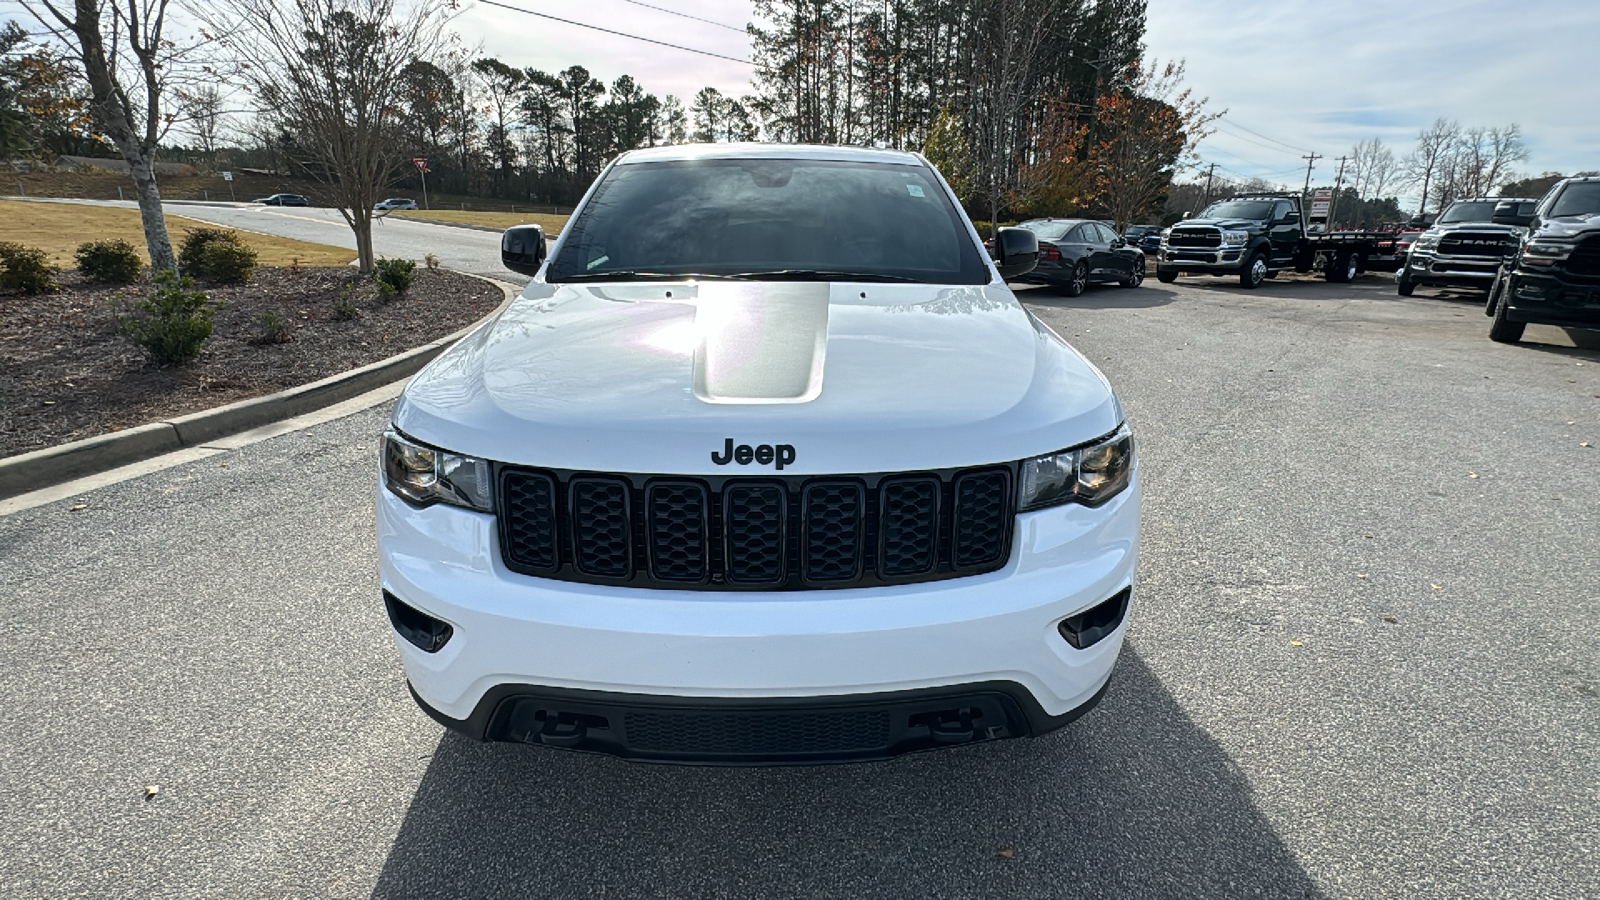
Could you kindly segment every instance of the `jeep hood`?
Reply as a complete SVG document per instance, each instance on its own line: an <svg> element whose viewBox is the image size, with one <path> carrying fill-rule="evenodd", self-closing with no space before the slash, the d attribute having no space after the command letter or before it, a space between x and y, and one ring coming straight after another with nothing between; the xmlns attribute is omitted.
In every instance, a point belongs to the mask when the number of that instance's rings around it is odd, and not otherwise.
<svg viewBox="0 0 1600 900"><path fill-rule="evenodd" d="M1003 286L979 286L709 281L695 283L531 284L523 294L415 376L393 411L395 426L418 440L454 451L506 462L570 469L691 474L761 474L772 467L713 464L711 454L734 444L792 444L797 455L785 474L866 472L955 467L1013 460L1080 444L1113 430L1123 418L1120 406L1100 372L1028 313Z"/></svg>

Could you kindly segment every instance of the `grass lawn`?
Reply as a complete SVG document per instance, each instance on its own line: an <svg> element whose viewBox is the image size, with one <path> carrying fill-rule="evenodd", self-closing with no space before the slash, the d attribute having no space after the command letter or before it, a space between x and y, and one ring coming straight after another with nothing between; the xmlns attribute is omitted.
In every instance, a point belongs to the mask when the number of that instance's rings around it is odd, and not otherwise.
<svg viewBox="0 0 1600 900"><path fill-rule="evenodd" d="M43 249L50 254L55 264L67 268L77 266L73 254L78 245L89 240L122 238L134 245L148 263L139 212L135 209L74 204L0 200L0 240ZM355 257L354 251L328 245L305 242L240 230L240 237L258 253L259 264L265 266L289 266L297 262L302 266L339 266L349 264ZM170 214L164 218L176 253L186 230L222 227Z"/></svg>
<svg viewBox="0 0 1600 900"><path fill-rule="evenodd" d="M547 236L554 237L565 227L568 216L547 214L470 211L455 211L444 209L435 210L396 211L391 214L396 216L427 219L500 228L507 228L515 225L535 223L541 225Z"/></svg>

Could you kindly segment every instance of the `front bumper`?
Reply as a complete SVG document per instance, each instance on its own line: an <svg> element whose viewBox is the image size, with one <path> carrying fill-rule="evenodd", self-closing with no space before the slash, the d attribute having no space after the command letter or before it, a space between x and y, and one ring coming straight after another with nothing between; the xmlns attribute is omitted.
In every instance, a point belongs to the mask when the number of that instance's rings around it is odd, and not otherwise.
<svg viewBox="0 0 1600 900"><path fill-rule="evenodd" d="M811 762L882 757L933 745L932 730L915 733L913 718L963 709L985 710L971 740L1042 733L1088 708L1105 687L1122 644L1127 604L1097 641L1079 650L1063 635L1062 623L1114 600L1131 587L1137 559L1140 490L1137 472L1129 488L1099 509L1070 505L1017 516L1012 556L999 571L936 582L821 591L731 593L611 587L528 577L504 569L493 516L441 505L416 510L380 487L377 507L381 587L407 606L449 625L449 638L431 654L395 635L405 672L422 706L442 722L481 739L547 741L539 712L577 716L636 715L711 715L724 706L737 714L705 727L739 730L739 717L824 716L865 707L889 710L894 739L871 746L830 746L814 753L759 752L754 760ZM591 727L580 747L648 759L728 763L752 760L633 741L626 725L606 733Z"/></svg>
<svg viewBox="0 0 1600 900"><path fill-rule="evenodd" d="M1240 268L1247 248L1243 246L1223 246L1214 249L1204 248L1167 248L1160 251L1157 257L1157 267L1159 271L1176 272L1183 274L1236 274Z"/></svg>
<svg viewBox="0 0 1600 900"><path fill-rule="evenodd" d="M1533 270L1520 268L1511 275L1505 294L1508 304L1507 317L1513 321L1593 329L1600 328L1600 279L1563 278L1553 270Z"/></svg>
<svg viewBox="0 0 1600 900"><path fill-rule="evenodd" d="M1404 278L1418 285L1434 287L1458 286L1463 287L1490 288L1504 260L1499 257L1446 256L1413 250L1403 268L1397 271L1396 280Z"/></svg>

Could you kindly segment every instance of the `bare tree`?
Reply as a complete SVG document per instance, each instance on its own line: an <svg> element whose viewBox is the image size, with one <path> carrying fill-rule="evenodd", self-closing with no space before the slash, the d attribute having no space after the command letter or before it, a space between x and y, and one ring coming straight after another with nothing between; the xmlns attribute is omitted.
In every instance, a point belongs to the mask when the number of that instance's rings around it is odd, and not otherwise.
<svg viewBox="0 0 1600 900"><path fill-rule="evenodd" d="M404 70L416 61L431 61L446 50L445 29L450 17L446 0L419 0L406 6L396 0L297 0L276 4L247 0L211 0L202 6L196 0L195 15L219 33L228 34L223 43L257 100L293 133L304 156L303 165L315 177L329 185L337 207L355 234L360 272L370 274L376 264L372 238L373 204L410 164L400 125L404 104Z"/></svg>
<svg viewBox="0 0 1600 900"><path fill-rule="evenodd" d="M990 0L982 25L990 30L989 38L982 43L984 57L978 62L978 75L974 89L979 111L974 146L974 163L989 209L991 236L996 236L998 226L994 224L1020 161L1013 158L1012 148L1018 145L1016 131L1025 117L1021 114L1039 100L1031 91L1046 32L1035 24L1054 10L1048 0Z"/></svg>
<svg viewBox="0 0 1600 900"><path fill-rule="evenodd" d="M1460 127L1456 122L1440 117L1430 127L1419 132L1417 147L1405 162L1405 172L1412 181L1421 183L1421 213L1426 211L1433 179L1438 173L1441 162L1449 163L1460 136Z"/></svg>
<svg viewBox="0 0 1600 900"><path fill-rule="evenodd" d="M24 7L80 58L91 92L91 116L127 162L135 187L148 254L154 270L177 270L165 223L154 168L156 150L170 120L163 103L174 79L182 69L183 52L166 34L169 0L73 0L70 9L60 0L24 0Z"/></svg>
<svg viewBox="0 0 1600 900"><path fill-rule="evenodd" d="M1355 144L1350 151L1351 186L1362 200L1378 197L1393 177L1398 164L1391 150L1378 137Z"/></svg>
<svg viewBox="0 0 1600 900"><path fill-rule="evenodd" d="M225 128L224 93L214 84L205 84L192 89L176 91L182 116L181 129L191 137L204 155L209 165L214 169L216 165L216 153L219 137Z"/></svg>

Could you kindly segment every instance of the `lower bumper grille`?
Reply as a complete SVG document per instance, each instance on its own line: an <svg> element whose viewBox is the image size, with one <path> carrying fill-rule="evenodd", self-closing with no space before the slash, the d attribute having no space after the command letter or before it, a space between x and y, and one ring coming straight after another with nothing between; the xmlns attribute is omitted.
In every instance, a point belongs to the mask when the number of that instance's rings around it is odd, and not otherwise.
<svg viewBox="0 0 1600 900"><path fill-rule="evenodd" d="M927 581L996 570L1008 559L1015 512L1013 468L998 466L969 470L846 476L700 479L641 475L578 473L505 467L499 473L499 530L503 563L514 572L562 580L672 589L721 590L800 590Z"/></svg>

